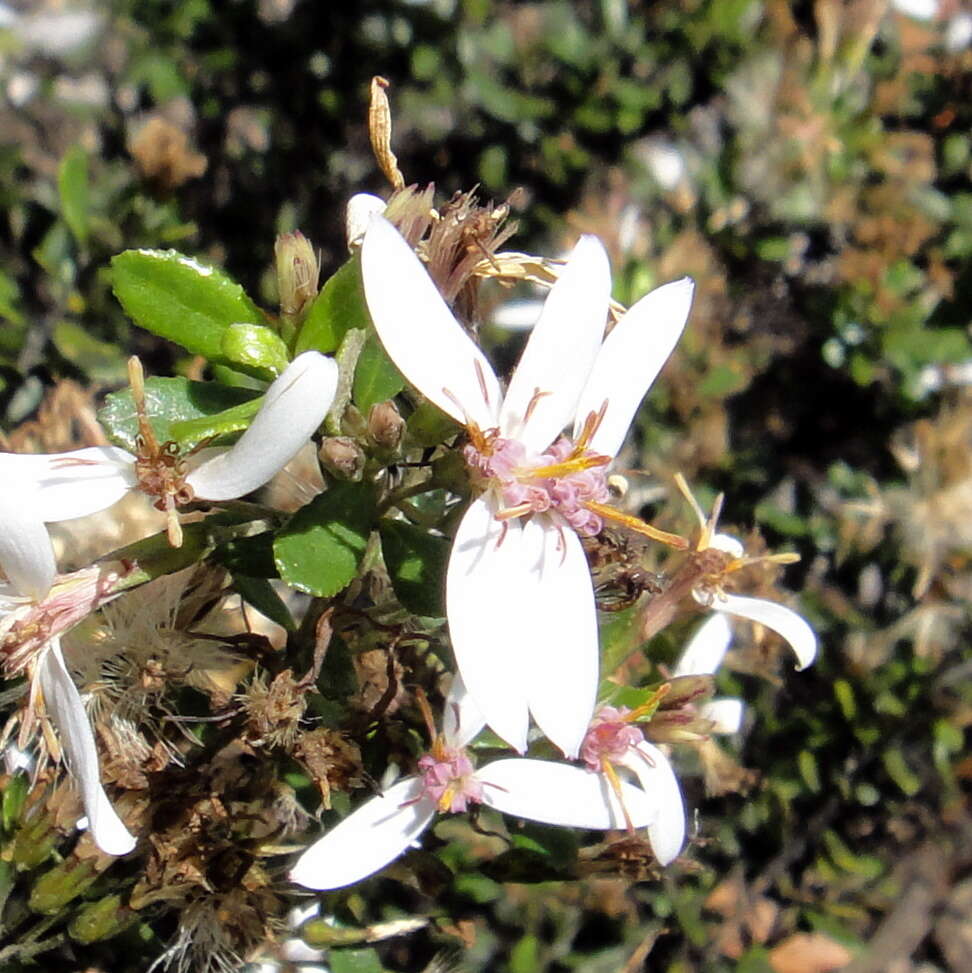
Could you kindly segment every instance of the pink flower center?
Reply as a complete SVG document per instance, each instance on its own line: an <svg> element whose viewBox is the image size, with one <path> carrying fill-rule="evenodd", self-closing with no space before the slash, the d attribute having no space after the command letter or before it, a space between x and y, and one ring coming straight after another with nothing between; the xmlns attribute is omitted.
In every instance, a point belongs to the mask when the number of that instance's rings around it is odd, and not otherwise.
<svg viewBox="0 0 972 973"><path fill-rule="evenodd" d="M598 711L592 720L581 747L580 755L588 770L595 772L602 770L604 763L618 763L628 751L639 746L644 740L642 732L625 719L631 710L625 707L615 707L605 706Z"/></svg>
<svg viewBox="0 0 972 973"><path fill-rule="evenodd" d="M603 529L603 519L585 506L586 501L604 505L610 498L605 471L606 457L602 458L590 450L579 450L567 437L561 437L542 454L528 455L522 443L516 440L497 437L488 441L488 452L472 444L465 446L464 457L472 472L499 489L504 508L510 515L523 516L534 513L554 512L581 536L594 536Z"/></svg>
<svg viewBox="0 0 972 973"><path fill-rule="evenodd" d="M475 777L472 763L464 750L434 745L432 751L419 759L418 765L424 786L424 795L433 799L441 813L456 812L466 812L470 803L478 803L482 801L483 786Z"/></svg>

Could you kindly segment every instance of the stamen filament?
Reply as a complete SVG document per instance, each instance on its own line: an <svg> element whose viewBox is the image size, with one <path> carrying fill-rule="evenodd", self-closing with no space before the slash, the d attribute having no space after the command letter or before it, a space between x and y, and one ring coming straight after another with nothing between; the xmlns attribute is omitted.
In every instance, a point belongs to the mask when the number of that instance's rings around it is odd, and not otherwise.
<svg viewBox="0 0 972 973"><path fill-rule="evenodd" d="M691 547L689 541L679 535L667 532L648 524L636 517L617 510L609 505L591 501L582 501L581 505L592 512L601 516L604 520L620 524L635 532L679 550L687 550Z"/></svg>
<svg viewBox="0 0 972 973"><path fill-rule="evenodd" d="M611 457L597 454L592 454L587 456L579 455L569 458L563 462L541 467L536 467L517 471L518 478L556 478L568 476L575 473L582 472L593 467L605 466L611 462Z"/></svg>
<svg viewBox="0 0 972 973"><path fill-rule="evenodd" d="M620 780L612 764L608 760L603 759L601 765L602 771L609 782L620 804L626 823L626 830L633 835L635 831L630 815L624 803Z"/></svg>

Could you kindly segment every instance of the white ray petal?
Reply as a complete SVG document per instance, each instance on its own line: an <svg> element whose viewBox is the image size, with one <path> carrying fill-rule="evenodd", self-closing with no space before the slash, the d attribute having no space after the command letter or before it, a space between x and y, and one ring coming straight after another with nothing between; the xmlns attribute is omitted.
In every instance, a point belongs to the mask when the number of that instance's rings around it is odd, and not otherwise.
<svg viewBox="0 0 972 973"><path fill-rule="evenodd" d="M533 330L511 380L500 414L500 427L504 435L522 440L529 451L543 451L574 417L576 405L593 366L604 331L610 294L610 270L604 246L594 236L583 236L575 247L566 265L547 296L541 316Z"/></svg>
<svg viewBox="0 0 972 973"><path fill-rule="evenodd" d="M101 850L110 855L124 855L133 849L136 843L108 800L101 783L98 756L94 738L80 695L64 663L59 643L56 639L40 664L39 678L47 713L55 727L69 770L78 782L86 815L93 838Z"/></svg>
<svg viewBox="0 0 972 973"><path fill-rule="evenodd" d="M521 677L526 686L528 704L537 724L547 737L569 757L576 757L593 714L598 683L599 647L596 609L589 566L578 536L569 527L559 530L550 526L547 518L535 517L523 525L524 548L532 558L530 578L532 589L525 589L532 607L527 619L530 628L520 634L530 649L520 657Z"/></svg>
<svg viewBox="0 0 972 973"><path fill-rule="evenodd" d="M502 524L495 520L490 502L484 496L472 501L457 530L447 571L446 602L452 642L458 668L466 688L487 724L510 745L521 752L526 749L529 717L524 687L524 660L533 647L528 633L533 624L528 594L535 586L528 553L524 548L522 524L516 520Z"/></svg>
<svg viewBox="0 0 972 973"><path fill-rule="evenodd" d="M715 673L722 662L732 639L731 626L725 614L717 612L707 617L688 642L672 673L674 677Z"/></svg>
<svg viewBox="0 0 972 973"><path fill-rule="evenodd" d="M368 308L376 330L389 356L409 382L442 410L462 424L472 422L484 430L496 427L501 399L499 384L490 363L457 322L422 264L395 228L381 216L373 216L364 238L361 253L363 284Z"/></svg>
<svg viewBox="0 0 972 973"><path fill-rule="evenodd" d="M485 727L486 722L465 686L460 675L456 674L453 678L445 703L442 726L442 734L452 747L464 747Z"/></svg>
<svg viewBox="0 0 972 973"><path fill-rule="evenodd" d="M620 762L637 776L644 791L654 803L657 813L656 817L648 826L649 839L656 857L662 865L666 865L677 857L684 843L685 835L685 811L679 783L668 759L659 748L645 741L635 750L629 750Z"/></svg>
<svg viewBox="0 0 972 973"><path fill-rule="evenodd" d="M811 665L815 658L817 649L817 640L815 634L807 622L798 614L785 606L761 599L728 594L713 599L709 607L714 610L741 617L765 626L776 632L789 643L797 657L798 662L797 669L801 670Z"/></svg>
<svg viewBox="0 0 972 973"><path fill-rule="evenodd" d="M290 874L291 880L308 888L322 890L336 889L355 883L379 870L402 854L430 824L436 813L435 801L422 796L423 782L419 777L408 777L398 782L384 793L369 800L308 848L298 859Z"/></svg>
<svg viewBox="0 0 972 973"><path fill-rule="evenodd" d="M589 413L597 413L606 400L608 405L604 418L589 447L597 453L614 456L620 448L639 405L673 350L683 331L691 306L694 284L688 277L655 289L630 308L604 341L577 405L574 432L575 439Z"/></svg>
<svg viewBox="0 0 972 973"><path fill-rule="evenodd" d="M522 758L511 758L490 763L476 772L476 777L483 785L483 803L512 816L563 826L606 830L626 827L623 810L605 777L573 765ZM637 787L621 782L624 805L636 828L654 822L657 812L656 800Z"/></svg>
<svg viewBox="0 0 972 973"><path fill-rule="evenodd" d="M215 501L236 499L249 493L266 483L289 462L306 443L323 420L333 400L337 384L338 370L334 360L309 350L295 358L267 390L263 404L249 427L230 449L204 461L185 478L198 498Z"/></svg>
<svg viewBox="0 0 972 973"><path fill-rule="evenodd" d="M53 550L47 530L35 504L36 492L34 485L18 475L4 471L4 487L0 492L0 565L16 592L39 601L45 596L53 583L56 572Z"/></svg>
<svg viewBox="0 0 972 973"><path fill-rule="evenodd" d="M711 548L719 550L729 554L734 557L742 557L745 552L744 545L736 538L731 535L721 533L717 533L712 536L710 543Z"/></svg>
<svg viewBox="0 0 972 973"><path fill-rule="evenodd" d="M110 507L135 485L134 457L124 450L114 447L88 447L82 449L56 454L0 454L0 477L6 477L13 470L29 479L34 485L37 510L45 522L59 522L89 515Z"/></svg>
<svg viewBox="0 0 972 973"><path fill-rule="evenodd" d="M699 717L713 722L712 733L729 734L738 732L740 728L744 711L744 705L741 700L733 698L717 698L704 703L699 706Z"/></svg>

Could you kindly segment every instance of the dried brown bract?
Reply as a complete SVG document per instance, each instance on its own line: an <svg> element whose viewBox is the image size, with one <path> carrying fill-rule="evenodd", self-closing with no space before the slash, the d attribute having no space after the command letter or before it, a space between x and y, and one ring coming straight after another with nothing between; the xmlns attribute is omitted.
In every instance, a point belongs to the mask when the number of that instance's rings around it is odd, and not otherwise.
<svg viewBox="0 0 972 973"><path fill-rule="evenodd" d="M190 148L187 134L168 120L155 115L138 132L131 141L129 150L142 177L153 184L163 193L177 188L189 180L203 175L208 167L206 157Z"/></svg>

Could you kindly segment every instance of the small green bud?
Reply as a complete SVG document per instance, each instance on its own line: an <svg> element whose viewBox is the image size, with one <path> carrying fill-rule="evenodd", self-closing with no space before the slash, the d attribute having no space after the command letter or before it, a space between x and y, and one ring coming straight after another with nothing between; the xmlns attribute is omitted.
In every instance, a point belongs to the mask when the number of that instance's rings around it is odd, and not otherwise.
<svg viewBox="0 0 972 973"><path fill-rule="evenodd" d="M287 347L278 334L271 329L262 325L245 323L237 323L229 326L223 334L221 345L221 349L226 358L250 371L263 372L263 377L272 378L280 374L289 364Z"/></svg>
<svg viewBox="0 0 972 973"><path fill-rule="evenodd" d="M6 781L3 791L2 802L2 819L3 831L8 834L12 832L19 821L25 803L29 788L28 775L19 773Z"/></svg>
<svg viewBox="0 0 972 973"><path fill-rule="evenodd" d="M317 296L320 268L312 244L298 231L278 235L274 248L278 290L281 314L289 318L300 318Z"/></svg>
<svg viewBox="0 0 972 973"><path fill-rule="evenodd" d="M15 835L10 857L14 864L22 871L31 870L48 858L59 840L48 815L41 813L24 822Z"/></svg>
<svg viewBox="0 0 972 973"><path fill-rule="evenodd" d="M122 931L135 917L132 910L123 905L120 895L111 895L102 899L84 904L68 926L69 935L77 942L86 944L108 939Z"/></svg>
<svg viewBox="0 0 972 973"><path fill-rule="evenodd" d="M72 856L58 864L34 881L28 904L32 911L47 915L57 914L63 907L84 892L97 878L97 871L92 860L80 860Z"/></svg>

